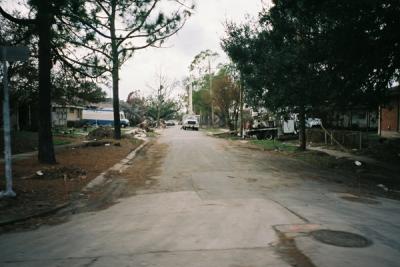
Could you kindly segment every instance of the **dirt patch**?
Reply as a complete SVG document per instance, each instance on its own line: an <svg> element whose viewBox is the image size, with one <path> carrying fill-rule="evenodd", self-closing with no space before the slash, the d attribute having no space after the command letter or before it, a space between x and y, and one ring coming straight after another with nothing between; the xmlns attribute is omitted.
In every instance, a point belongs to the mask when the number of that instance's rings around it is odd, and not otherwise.
<svg viewBox="0 0 400 267"><path fill-rule="evenodd" d="M128 168L123 174L123 176L127 181L127 188L125 194L127 196L134 194L138 188L149 187L153 185L157 182L156 177L161 174L162 163L167 153L168 148L168 144L163 144L156 142L154 142L147 146L147 149L141 151L132 163L132 167Z"/></svg>
<svg viewBox="0 0 400 267"><path fill-rule="evenodd" d="M390 139L381 138L379 142L372 146L365 149L363 149L359 151L357 151L357 154L368 156L380 161L387 163L390 163L396 166L399 166L400 162L400 138Z"/></svg>
<svg viewBox="0 0 400 267"><path fill-rule="evenodd" d="M278 235L279 241L275 246L275 249L278 255L280 255L286 262L292 266L301 267L316 267L313 263L305 254L300 251L296 245L294 238L286 236L285 234L279 231L276 231L277 235Z"/></svg>
<svg viewBox="0 0 400 267"><path fill-rule="evenodd" d="M152 141L139 151L136 157L132 161L127 164L132 165L122 172L118 171L110 171L105 176L109 182L102 186L91 189L89 194L83 199L79 199L73 203L76 207L72 207L69 212L72 213L76 213L90 211L95 211L105 209L119 202L118 199L135 195L138 189L143 189L151 187L157 182L156 178L161 172L162 161L165 157L167 150L167 145L157 143L156 141Z"/></svg>
<svg viewBox="0 0 400 267"><path fill-rule="evenodd" d="M14 191L17 193L17 197L10 199L0 199L0 221L26 216L49 209L70 201L77 194L84 198L89 197L79 193L82 188L101 173L112 166L123 158L140 145L142 141L134 139L123 139L119 141L120 146L105 146L72 148L57 152L56 156L58 163L52 166L38 163L37 159L34 157L13 162ZM0 187L5 188L4 179L0 179ZM0 165L0 173L4 173L4 165ZM32 222L26 222L27 225L32 224Z"/></svg>
<svg viewBox="0 0 400 267"><path fill-rule="evenodd" d="M349 193L353 193L383 197L400 200L400 181L397 171L372 164L363 162L361 166L355 165L355 161L347 158L337 158L322 152L309 150L305 151L294 151L290 152L278 151L270 151L264 150L259 146L233 141L229 142L233 147L237 147L246 149L257 150L269 156L269 160L272 160L277 167L283 169L288 172L292 172L306 179L316 179L341 184L348 187Z"/></svg>
<svg viewBox="0 0 400 267"><path fill-rule="evenodd" d="M79 167L73 166L63 166L61 167L57 166L53 166L51 167L47 167L29 176L23 177L20 178L23 179L61 179L68 180L79 179L83 180L86 179L87 175L86 174L86 170L83 169Z"/></svg>

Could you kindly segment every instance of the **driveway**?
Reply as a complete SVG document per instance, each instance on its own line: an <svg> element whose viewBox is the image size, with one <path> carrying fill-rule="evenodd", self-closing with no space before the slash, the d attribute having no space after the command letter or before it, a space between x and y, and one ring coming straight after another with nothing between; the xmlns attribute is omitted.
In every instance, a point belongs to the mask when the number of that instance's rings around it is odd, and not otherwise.
<svg viewBox="0 0 400 267"><path fill-rule="evenodd" d="M162 151L165 155L152 175L153 185L135 191L132 196L120 199L118 203L104 210L75 215L66 223L53 226L46 226L34 231L0 235L0 266L202 266L213 267L306 266L397 266L400 261L400 207L397 201L385 199L360 199L349 193L353 191L343 185L327 181L324 177L334 178L336 174L315 168L299 161L275 154L238 147L231 142L206 136L203 132L183 131L175 127L163 131L157 143L148 149L148 158ZM351 242L343 242L341 232L331 232L326 234L324 243L317 241L311 231L325 229L357 234L369 241L363 245L362 241L348 237ZM131 168L131 173L144 162L139 157Z"/></svg>

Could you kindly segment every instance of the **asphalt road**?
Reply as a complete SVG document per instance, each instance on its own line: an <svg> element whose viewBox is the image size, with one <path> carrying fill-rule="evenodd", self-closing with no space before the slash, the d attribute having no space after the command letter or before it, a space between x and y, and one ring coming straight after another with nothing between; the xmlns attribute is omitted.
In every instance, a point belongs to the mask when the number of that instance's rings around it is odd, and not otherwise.
<svg viewBox="0 0 400 267"><path fill-rule="evenodd" d="M53 226L46 226L34 231L0 235L0 266L191 266L224 267L295 266L400 266L400 206L398 201L383 199L375 199L376 203L367 203L345 200L351 190L343 185L328 181L322 177L333 177L338 174L323 171L286 157L239 147L228 141L209 137L202 132L184 131L176 127L164 130L153 151L157 151L157 145L167 146L167 152L160 168L160 173L151 178L157 181L154 185L138 191L131 197L120 199L119 203L103 210L75 215L66 223ZM321 243L310 236L309 230L330 229L360 234L372 242L370 246L363 248L340 247Z"/></svg>

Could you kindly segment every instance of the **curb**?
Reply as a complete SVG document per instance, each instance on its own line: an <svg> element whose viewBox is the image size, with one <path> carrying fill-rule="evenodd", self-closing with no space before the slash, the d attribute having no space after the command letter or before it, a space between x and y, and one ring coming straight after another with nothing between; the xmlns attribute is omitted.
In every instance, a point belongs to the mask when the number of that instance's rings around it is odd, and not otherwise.
<svg viewBox="0 0 400 267"><path fill-rule="evenodd" d="M64 208L70 205L70 202L68 202L59 205L53 208L39 212L35 214L33 214L23 217L15 218L10 220L0 221L0 226L4 226L12 224L19 222L26 221L33 218L42 217L55 213Z"/></svg>
<svg viewBox="0 0 400 267"><path fill-rule="evenodd" d="M86 185L81 191L86 192L97 186L99 186L105 183L107 179L106 174L111 171L117 171L122 173L123 172L129 167L132 165L127 164L134 159L139 151L145 147L149 142L149 141L145 139L141 139L145 142L142 144L133 151L129 153L126 157L116 164L105 171L103 172Z"/></svg>

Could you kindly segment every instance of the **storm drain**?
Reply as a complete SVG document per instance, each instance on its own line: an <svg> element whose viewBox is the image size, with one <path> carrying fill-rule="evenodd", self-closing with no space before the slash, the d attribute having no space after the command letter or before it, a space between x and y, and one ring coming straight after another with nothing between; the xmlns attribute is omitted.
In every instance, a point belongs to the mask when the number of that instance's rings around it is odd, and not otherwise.
<svg viewBox="0 0 400 267"><path fill-rule="evenodd" d="M313 238L318 241L326 244L343 247L350 247L361 248L366 247L372 244L372 242L360 235L348 232L341 231L327 230L317 230L310 233Z"/></svg>

